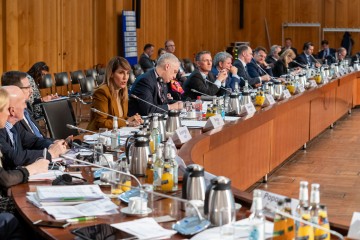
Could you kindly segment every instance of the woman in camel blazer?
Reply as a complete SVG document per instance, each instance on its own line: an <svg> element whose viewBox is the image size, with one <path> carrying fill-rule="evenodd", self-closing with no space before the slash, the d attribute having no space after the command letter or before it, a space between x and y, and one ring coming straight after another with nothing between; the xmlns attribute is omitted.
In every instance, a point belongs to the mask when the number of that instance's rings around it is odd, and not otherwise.
<svg viewBox="0 0 360 240"><path fill-rule="evenodd" d="M109 62L107 66L104 81L94 93L93 96L93 102L92 107L98 110L123 119L126 119L129 125L135 126L140 124L142 120L138 114L127 118L128 108L128 93L127 82L129 78L129 73L131 68L127 60L121 57L114 57ZM90 121L87 127L88 130L96 131L100 128L104 128L113 129L113 118L106 116L103 114L91 112ZM118 127L126 126L125 121L118 119Z"/></svg>

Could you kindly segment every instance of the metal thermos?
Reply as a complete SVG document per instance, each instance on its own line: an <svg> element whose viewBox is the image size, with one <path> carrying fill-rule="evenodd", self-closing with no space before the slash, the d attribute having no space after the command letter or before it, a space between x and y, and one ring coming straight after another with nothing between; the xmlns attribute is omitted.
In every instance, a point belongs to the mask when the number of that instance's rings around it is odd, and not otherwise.
<svg viewBox="0 0 360 240"><path fill-rule="evenodd" d="M153 127L153 117L156 116L158 117L158 129L160 133L162 140L161 138L161 142L164 141L166 141L166 134L164 120L164 115L159 113L154 113L150 115L149 116L150 120L151 118L150 125L150 131L152 131Z"/></svg>
<svg viewBox="0 0 360 240"><path fill-rule="evenodd" d="M148 160L148 157L150 154L149 139L145 137L137 137L132 144L128 144L126 147L126 155L129 161L130 165L130 173L131 173L136 176L144 176L145 174L146 169Z"/></svg>
<svg viewBox="0 0 360 240"><path fill-rule="evenodd" d="M204 168L201 166L197 164L192 164L187 167L183 178L183 182L182 197L183 199L192 200L200 200L204 201L205 199L205 192L206 188L204 174Z"/></svg>
<svg viewBox="0 0 360 240"><path fill-rule="evenodd" d="M173 133L177 128L181 127L180 115L180 111L178 110L169 110L168 113L168 117L166 123L166 132Z"/></svg>
<svg viewBox="0 0 360 240"><path fill-rule="evenodd" d="M219 176L212 179L211 182L206 191L204 207L204 213L208 215L208 218L211 223L216 226L227 224L235 221L235 206L234 197L231 190L231 180L223 176Z"/></svg>
<svg viewBox="0 0 360 240"><path fill-rule="evenodd" d="M230 94L229 107L229 111L231 112L235 112L236 114L240 114L241 112L240 100L239 95L240 97L239 93L238 93L235 92Z"/></svg>

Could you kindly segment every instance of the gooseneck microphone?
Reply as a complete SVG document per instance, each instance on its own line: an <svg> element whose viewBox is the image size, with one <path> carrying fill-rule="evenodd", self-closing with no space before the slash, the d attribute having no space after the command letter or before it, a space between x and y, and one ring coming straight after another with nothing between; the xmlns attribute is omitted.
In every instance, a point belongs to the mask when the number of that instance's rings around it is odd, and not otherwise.
<svg viewBox="0 0 360 240"><path fill-rule="evenodd" d="M142 99L137 96L133 94L131 94L130 97L134 98L150 105L158 109L162 110L162 111L167 113L167 110L165 110L147 101Z"/></svg>
<svg viewBox="0 0 360 240"><path fill-rule="evenodd" d="M99 155L103 156L103 157L105 160L108 166L111 167L110 163L105 156L104 153L100 152L94 150L83 146L75 142L72 142L72 146L74 146L74 147L86 150ZM95 159L94 160L95 162Z"/></svg>
<svg viewBox="0 0 360 240"><path fill-rule="evenodd" d="M269 75L269 77L273 80L277 80L278 79L272 76L271 76L257 63L256 62L257 66L261 69L261 71L267 75Z"/></svg>
<svg viewBox="0 0 360 240"><path fill-rule="evenodd" d="M310 53L311 58L317 63L321 65L321 63L311 54Z"/></svg>
<svg viewBox="0 0 360 240"><path fill-rule="evenodd" d="M192 92L201 94L202 95L210 97L214 97L216 96L212 96L196 90L195 89L191 89Z"/></svg>
<svg viewBox="0 0 360 240"><path fill-rule="evenodd" d="M75 126L70 124L66 124L66 127L70 129L81 130L79 131L87 132L95 134L100 134L98 133L93 131L78 127Z"/></svg>
<svg viewBox="0 0 360 240"><path fill-rule="evenodd" d="M303 68L307 68L309 66L301 64L298 62L294 60L290 61L293 62L297 64L301 67Z"/></svg>
<svg viewBox="0 0 360 240"><path fill-rule="evenodd" d="M204 81L205 79L205 81L217 86L218 87L230 93L232 93L232 91L230 91L227 89L221 86L220 87L213 82L212 82L209 80L205 78Z"/></svg>
<svg viewBox="0 0 360 240"><path fill-rule="evenodd" d="M245 84L246 85L246 83L248 83L242 76L238 76L240 77L240 81L241 79ZM253 87L252 86L248 84L247 87L250 87L248 88L253 89ZM244 87L245 87L245 86L244 86Z"/></svg>
<svg viewBox="0 0 360 240"><path fill-rule="evenodd" d="M113 118L115 122L116 119L118 119L125 122L127 125L128 123L128 121L122 118L112 115L109 114L101 111L97 109L93 108L91 108L91 112L92 110L93 112L108 116Z"/></svg>

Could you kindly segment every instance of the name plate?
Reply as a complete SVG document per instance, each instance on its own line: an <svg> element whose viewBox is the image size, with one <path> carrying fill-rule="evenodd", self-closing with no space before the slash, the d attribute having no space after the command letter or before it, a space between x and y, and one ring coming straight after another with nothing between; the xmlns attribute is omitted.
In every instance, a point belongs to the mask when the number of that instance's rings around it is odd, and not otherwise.
<svg viewBox="0 0 360 240"><path fill-rule="evenodd" d="M207 121L204 128L207 129L209 128L214 129L220 127L224 125L224 123L223 119L221 115L217 114L217 115L210 117Z"/></svg>
<svg viewBox="0 0 360 240"><path fill-rule="evenodd" d="M269 105L271 105L276 103L272 95L268 94L265 94L265 99L266 97L265 102Z"/></svg>
<svg viewBox="0 0 360 240"><path fill-rule="evenodd" d="M184 127L179 127L179 128L175 130L175 133L172 138L173 138L173 140L181 143L182 144L190 140L192 137L187 127L183 126Z"/></svg>
<svg viewBox="0 0 360 240"><path fill-rule="evenodd" d="M301 93L305 91L304 85L302 84L298 84L297 88L299 93Z"/></svg>
<svg viewBox="0 0 360 240"><path fill-rule="evenodd" d="M360 212L354 212L352 218L351 223L348 234L348 237L352 239L360 239Z"/></svg>
<svg viewBox="0 0 360 240"><path fill-rule="evenodd" d="M340 72L336 72L335 75L337 78L341 77L341 73Z"/></svg>
<svg viewBox="0 0 360 240"><path fill-rule="evenodd" d="M248 103L244 105L246 111L248 115L251 115L255 113L256 111L254 104L251 102Z"/></svg>
<svg viewBox="0 0 360 240"><path fill-rule="evenodd" d="M355 70L353 66L349 67L349 72L354 72Z"/></svg>
<svg viewBox="0 0 360 240"><path fill-rule="evenodd" d="M342 68L341 67L339 71L340 75L341 76L346 74L345 70Z"/></svg>
<svg viewBox="0 0 360 240"><path fill-rule="evenodd" d="M283 95L285 99L287 99L291 97L291 95L288 89L284 89L286 90L283 90Z"/></svg>
<svg viewBox="0 0 360 240"><path fill-rule="evenodd" d="M271 208L276 209L277 207L277 202L281 200L283 201L288 197L270 192L262 190L261 191L260 189L262 198L263 206L265 207L267 206ZM292 214L294 215L296 211L296 209L299 203L299 200L297 199L291 199L291 206Z"/></svg>
<svg viewBox="0 0 360 240"><path fill-rule="evenodd" d="M317 84L315 80L309 80L308 83L309 81L309 86L312 87L317 87Z"/></svg>

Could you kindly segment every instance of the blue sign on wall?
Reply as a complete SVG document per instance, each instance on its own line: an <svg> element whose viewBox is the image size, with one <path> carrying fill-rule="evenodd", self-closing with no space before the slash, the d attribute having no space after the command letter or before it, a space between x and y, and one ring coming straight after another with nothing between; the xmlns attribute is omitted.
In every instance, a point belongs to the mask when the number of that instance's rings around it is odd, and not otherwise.
<svg viewBox="0 0 360 240"><path fill-rule="evenodd" d="M137 43L136 22L136 18L135 11L122 11L122 29L124 56L128 61L131 65L137 64L138 59L137 56L138 56L137 49Z"/></svg>

